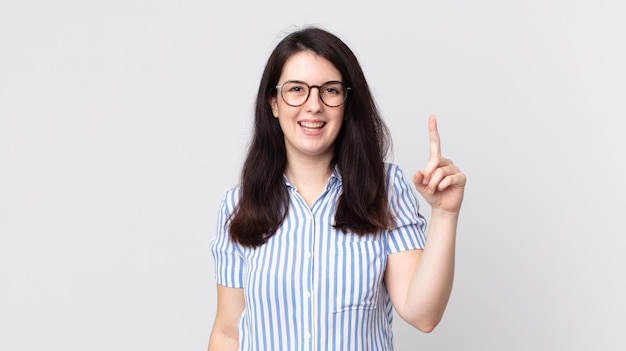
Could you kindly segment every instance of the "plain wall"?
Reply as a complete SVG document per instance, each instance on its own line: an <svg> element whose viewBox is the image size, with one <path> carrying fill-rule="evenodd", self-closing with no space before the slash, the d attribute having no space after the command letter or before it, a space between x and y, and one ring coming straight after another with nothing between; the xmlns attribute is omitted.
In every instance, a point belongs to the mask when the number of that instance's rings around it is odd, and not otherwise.
<svg viewBox="0 0 626 351"><path fill-rule="evenodd" d="M262 69L271 50L288 31L307 24L319 25L342 37L358 56L394 140L393 160L409 175L426 164L428 153L427 116L437 113L444 155L454 160L469 177L459 228L456 281L446 316L433 334L422 334L396 319L396 350L626 350L624 226L626 123L626 4L622 1L415 1L411 4L324 1L216 4L211 1L160 0L154 1L0 1L0 350L205 350L217 302L208 242L214 235L218 205L225 190L236 185L251 130L252 108Z"/></svg>

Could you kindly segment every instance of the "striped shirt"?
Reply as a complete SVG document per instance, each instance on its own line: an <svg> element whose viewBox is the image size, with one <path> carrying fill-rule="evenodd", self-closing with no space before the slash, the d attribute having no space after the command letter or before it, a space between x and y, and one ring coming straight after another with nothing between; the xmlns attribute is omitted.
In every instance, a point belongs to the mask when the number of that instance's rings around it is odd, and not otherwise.
<svg viewBox="0 0 626 351"><path fill-rule="evenodd" d="M401 169L395 164L386 164L386 187L395 229L360 235L333 229L335 207L342 190L341 177L337 170L333 172L324 191L310 208L299 195L296 188L286 180L289 196L289 211L279 230L262 246L248 249L229 240L227 220L235 207L240 196L240 188L228 190L223 198L218 218L217 233L210 245L215 262L215 278L217 283L224 286L244 289L245 309L238 323L240 350L245 351L315 351L319 350L382 351L393 350L393 336L391 328L393 313L391 302L383 280L387 255L405 250L422 249L425 244L425 218L418 213L418 200L416 194L405 179Z"/></svg>

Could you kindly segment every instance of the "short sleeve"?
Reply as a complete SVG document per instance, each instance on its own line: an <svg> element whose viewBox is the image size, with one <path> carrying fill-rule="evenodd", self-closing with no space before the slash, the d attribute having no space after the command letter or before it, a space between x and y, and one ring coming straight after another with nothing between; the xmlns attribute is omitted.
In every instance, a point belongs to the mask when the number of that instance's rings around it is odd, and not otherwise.
<svg viewBox="0 0 626 351"><path fill-rule="evenodd" d="M233 211L239 196L239 191L236 189L230 189L224 196L222 200L218 216L216 232L215 236L210 242L210 248L214 259L215 277L216 283L225 286L235 288L243 288L243 258L240 252L238 245L231 240L228 230L227 223L230 215Z"/></svg>
<svg viewBox="0 0 626 351"><path fill-rule="evenodd" d="M419 201L415 190L409 184L405 178L403 172L397 165L391 164L386 164L387 178L387 191L392 221L394 227L387 232L387 254L416 249L422 249L425 247L426 239L425 233L426 221L419 211Z"/></svg>

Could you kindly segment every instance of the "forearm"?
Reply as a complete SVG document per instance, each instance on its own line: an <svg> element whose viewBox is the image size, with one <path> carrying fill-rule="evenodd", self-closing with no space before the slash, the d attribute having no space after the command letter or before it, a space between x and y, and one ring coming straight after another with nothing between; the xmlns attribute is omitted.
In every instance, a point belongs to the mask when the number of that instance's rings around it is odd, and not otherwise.
<svg viewBox="0 0 626 351"><path fill-rule="evenodd" d="M408 312L404 319L419 329L425 331L430 331L438 324L444 313L452 290L454 275L456 234L458 219L458 213L452 214L433 209L428 231L426 246L423 251L422 256L411 280L406 298L404 311Z"/></svg>

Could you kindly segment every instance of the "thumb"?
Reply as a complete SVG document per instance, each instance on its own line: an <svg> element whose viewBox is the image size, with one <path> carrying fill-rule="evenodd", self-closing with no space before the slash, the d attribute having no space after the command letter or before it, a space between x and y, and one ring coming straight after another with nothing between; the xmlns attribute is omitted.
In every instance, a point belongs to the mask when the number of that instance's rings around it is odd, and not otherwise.
<svg viewBox="0 0 626 351"><path fill-rule="evenodd" d="M413 176L412 180L414 184L416 189L419 193L423 195L426 193L427 189L427 185L423 184L424 175L422 171L417 171Z"/></svg>

